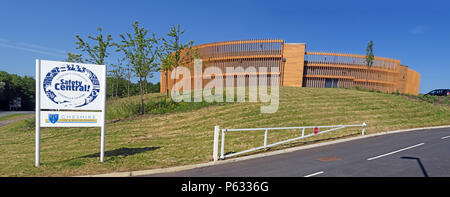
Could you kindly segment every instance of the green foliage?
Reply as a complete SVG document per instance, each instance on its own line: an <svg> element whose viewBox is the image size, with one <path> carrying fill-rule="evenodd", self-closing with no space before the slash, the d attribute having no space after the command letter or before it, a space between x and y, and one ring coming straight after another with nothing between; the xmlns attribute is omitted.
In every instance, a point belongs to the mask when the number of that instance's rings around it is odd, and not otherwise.
<svg viewBox="0 0 450 197"><path fill-rule="evenodd" d="M148 76L150 72L158 71L156 69L157 50L156 46L157 42L154 32L151 37L147 37L148 31L144 28L139 27L139 23L136 21L133 25L133 34L127 33L125 35L121 34L120 36L122 39L120 44L114 44L118 48L116 51L120 51L124 53L125 57L133 67L133 70L138 77L142 80Z"/></svg>
<svg viewBox="0 0 450 197"><path fill-rule="evenodd" d="M418 101L422 101L433 104L440 105L446 105L450 106L450 96L434 96L419 94L421 95L413 95L404 93L400 93L399 90L394 91L390 93L380 92L382 91L376 90L371 90L363 88L357 87L357 86L353 88L348 88L351 89L352 89L365 92L375 92L381 94L389 95L402 96L408 98L412 100Z"/></svg>
<svg viewBox="0 0 450 197"><path fill-rule="evenodd" d="M106 50L113 44L112 41L112 36L108 34L107 34L105 39L102 33L102 29L98 26L98 34L96 37L90 36L87 37L92 40L93 40L95 44L93 46L84 40L78 35L75 36L78 40L76 49L78 49L85 53L90 58L84 59L85 62L101 65L107 64L105 62L105 58L109 57L109 52ZM82 55L79 55L68 53L68 60L71 60L76 61L80 63L83 61L82 59Z"/></svg>
<svg viewBox="0 0 450 197"><path fill-rule="evenodd" d="M179 66L185 66L189 64L195 58L199 57L198 51L192 48L194 42L191 40L184 44L182 43L181 38L182 34L184 34L184 30L181 30L179 23L177 26L170 26L170 32L167 34L168 38L162 38L163 44L163 48L159 54L161 61L161 65L159 69L162 73L164 70L166 77L166 84L168 84L168 80L169 76L167 76L167 72ZM166 86L166 92L167 92L166 96L168 96L168 86Z"/></svg>
<svg viewBox="0 0 450 197"><path fill-rule="evenodd" d="M415 96L419 99L423 101L435 104L445 105L449 105L450 107L450 96L438 96L422 95L418 95L420 96Z"/></svg>
<svg viewBox="0 0 450 197"><path fill-rule="evenodd" d="M369 70L370 70L371 66L372 66L374 61L373 46L373 41L371 40L368 44L367 49L366 47L366 52L365 61ZM369 85L368 78L368 73L370 72L366 71L366 83L365 87L368 88L368 83Z"/></svg>
<svg viewBox="0 0 450 197"><path fill-rule="evenodd" d="M22 110L33 110L35 103L34 99L35 95L34 91L35 87L35 82L34 78L27 76L22 77L18 75L14 74L10 74L4 71L0 71L0 110L9 110L9 101L13 100L19 97L22 99Z"/></svg>
<svg viewBox="0 0 450 197"><path fill-rule="evenodd" d="M157 71L157 67L158 65L156 61L158 52L157 43L158 43L154 33L153 33L151 37L147 36L148 32L145 28L139 27L139 23L137 21L132 25L133 29L133 34L127 33L126 32L126 36L122 34L120 35L121 39L121 44L113 44L118 48L117 51L121 51L124 53L125 57L131 65L133 69L133 71L139 79L141 100L141 113L144 114L145 112L145 105L144 101L143 96L146 92L145 85L147 82L147 77L153 77L152 73Z"/></svg>
<svg viewBox="0 0 450 197"><path fill-rule="evenodd" d="M160 54L163 60L163 64L161 66L161 70L171 70L179 66L183 66L189 63L193 58L196 54L196 51L192 49L193 41L190 41L184 44L181 41L181 37L183 33L184 35L184 30L181 30L179 23L176 27L174 26L170 26L170 32L167 34L168 38L162 38L163 44L163 50Z"/></svg>
<svg viewBox="0 0 450 197"><path fill-rule="evenodd" d="M205 101L199 102L175 102L164 97L163 98L165 99L162 99L155 101L148 102L146 105L146 111L150 114L163 114L173 112L182 112L189 111L197 109L208 106L217 104L216 102L212 102L210 103Z"/></svg>
<svg viewBox="0 0 450 197"><path fill-rule="evenodd" d="M24 121L23 127L22 129L26 131L29 130L34 130L35 128L35 118L33 117L34 118L26 119Z"/></svg>
<svg viewBox="0 0 450 197"><path fill-rule="evenodd" d="M107 98L109 99L113 99L112 97L122 98L124 97L140 95L140 88L138 83L134 83L124 78L116 79L109 77L107 77ZM155 83L147 82L146 84L146 88L148 93L156 93L160 92L160 83ZM116 90L110 90L114 88ZM129 87L129 93L128 90L128 85ZM116 87L118 84L118 88Z"/></svg>
<svg viewBox="0 0 450 197"><path fill-rule="evenodd" d="M373 41L371 40L368 44L368 45L366 49L366 55L365 59L368 67L371 67L373 64L374 60L373 45Z"/></svg>
<svg viewBox="0 0 450 197"><path fill-rule="evenodd" d="M110 69L109 69L107 74L110 79L109 83L107 82L108 87L107 87L109 91L108 91L111 96L115 96L118 97L119 87L120 81L124 78L125 74L125 69L122 65L122 60L119 59L117 64L110 64Z"/></svg>
<svg viewBox="0 0 450 197"><path fill-rule="evenodd" d="M130 56L118 59L117 63L108 64L107 87L107 97L109 98L113 96L116 97L133 96L139 94L140 89L139 84L132 83L132 77L134 76L143 77L144 79L137 83L141 83L145 94L146 93L159 92L159 83L155 84L149 83L146 81L148 76L152 77L152 72L156 71L155 67L158 67L154 64L148 66L148 62L155 62L156 58L149 60L149 53L140 53L139 55L135 55L132 62L123 62L126 60L130 61ZM146 38L137 36L140 38L138 39L131 39L128 41L122 34L121 36L123 40L121 45L114 43L111 34L104 35L101 28L99 26L97 36L87 36L91 42L87 42L78 35L76 35L77 40L75 48L83 54L68 53L66 61L80 63L105 64L105 60L110 54L108 49L112 46L119 47L115 52L123 51L125 55L129 55L133 56L128 49L135 47L136 50L142 49L143 44L138 42L146 42ZM144 33L143 28L139 29L137 21L133 26L134 30L141 31L138 33ZM136 63L140 66L133 66L129 63ZM127 36L131 36L130 34L126 34ZM82 58L86 56L89 58Z"/></svg>
<svg viewBox="0 0 450 197"><path fill-rule="evenodd" d="M2 81L0 81L0 95L4 92L6 83Z"/></svg>
<svg viewBox="0 0 450 197"><path fill-rule="evenodd" d="M71 167L78 167L84 165L84 162L82 161L70 161L66 163L66 166Z"/></svg>
<svg viewBox="0 0 450 197"><path fill-rule="evenodd" d="M171 70L178 66L186 66L195 58L199 57L197 50L192 49L193 41L189 41L185 43L181 42L181 37L184 32L179 25L175 26L171 26L166 38L161 38L162 43L156 38L154 33L151 34L136 21L132 26L133 31L125 34L120 34L121 41L117 43L112 42L112 37L108 34L104 36L99 26L97 36L87 36L92 43L87 42L78 35L76 35L77 40L75 48L83 54L68 53L66 61L83 63L84 62L96 64L105 64L105 60L109 55L108 48L113 45L117 48L114 52L122 52L123 58L114 63L108 64L107 89L107 98L115 97L118 98L128 96L141 95L141 113L144 114L146 110L153 111L150 113L160 113L164 107L182 106L171 102L152 101L148 104L144 103L144 95L148 93L159 92L160 84L147 83L147 79L152 78L154 72ZM129 112L124 113L124 116L135 115L136 106L130 106L126 103L124 103ZM136 84L131 82L131 77L138 77L138 83Z"/></svg>
<svg viewBox="0 0 450 197"><path fill-rule="evenodd" d="M82 60L82 56L81 54L77 54L71 53L70 52L66 55L68 56L66 60L64 61L68 62L79 63L84 63L83 58Z"/></svg>
<svg viewBox="0 0 450 197"><path fill-rule="evenodd" d="M146 95L145 100L145 110L147 114L162 114L176 112L184 112L199 109L207 106L219 104L215 102L210 103L205 101L199 102L176 102L163 96ZM114 100L110 100L107 105L107 120L111 120L124 119L137 116L141 113L140 112L141 104L138 98L126 98Z"/></svg>

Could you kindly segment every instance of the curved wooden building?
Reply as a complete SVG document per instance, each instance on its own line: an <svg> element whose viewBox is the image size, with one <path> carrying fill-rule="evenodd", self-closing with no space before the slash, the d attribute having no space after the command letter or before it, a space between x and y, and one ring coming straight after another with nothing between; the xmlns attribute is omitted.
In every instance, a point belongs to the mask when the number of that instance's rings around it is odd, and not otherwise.
<svg viewBox="0 0 450 197"><path fill-rule="evenodd" d="M366 65L364 55L306 51L306 44L302 43L285 43L284 40L274 39L265 39L261 40L254 40L232 41L203 44L195 46L202 61L202 73L198 74L194 74L193 63L188 66L191 71L190 82L194 88L194 77L198 77L202 79L202 88L211 80L218 76L223 78L225 86L225 77L233 77L237 85L237 80L243 80L247 86L249 83L249 77L265 75L270 76L267 81L274 80L279 80L280 86L310 87L321 88L348 88L357 87L382 91L385 92L397 92L417 95L419 90L420 75L416 72L401 64L400 60L380 57L375 57L371 68ZM167 85L165 80L166 73L161 71L161 92L166 92L166 84L170 91L176 82L183 79L174 80L170 78ZM214 68L217 72L212 76L203 72L208 68ZM170 70L167 76L171 76Z"/></svg>

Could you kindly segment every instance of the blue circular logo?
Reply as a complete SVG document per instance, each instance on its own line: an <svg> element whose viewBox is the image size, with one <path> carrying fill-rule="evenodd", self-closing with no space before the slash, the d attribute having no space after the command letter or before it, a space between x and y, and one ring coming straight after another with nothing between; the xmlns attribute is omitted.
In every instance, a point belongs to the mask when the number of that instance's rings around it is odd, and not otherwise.
<svg viewBox="0 0 450 197"><path fill-rule="evenodd" d="M100 86L99 81L97 77L93 72L86 68L82 66L74 64L66 64L68 65L59 66L54 68L49 72L46 75L43 82L43 87L44 91L48 98L54 102L54 103L63 105L65 107L72 107L77 108L85 106L92 102L96 99L99 94L100 90Z"/></svg>

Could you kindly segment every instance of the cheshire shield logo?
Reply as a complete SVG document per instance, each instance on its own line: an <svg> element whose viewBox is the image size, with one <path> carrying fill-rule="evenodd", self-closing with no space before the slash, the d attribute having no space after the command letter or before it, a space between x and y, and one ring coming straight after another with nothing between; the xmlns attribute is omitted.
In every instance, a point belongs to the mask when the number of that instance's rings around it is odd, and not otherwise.
<svg viewBox="0 0 450 197"><path fill-rule="evenodd" d="M59 119L59 114L49 114L48 117L49 122L53 123L52 124L56 123Z"/></svg>
<svg viewBox="0 0 450 197"><path fill-rule="evenodd" d="M98 96L100 92L100 84L97 76L90 70L80 65L74 64L66 64L64 65L55 67L51 71L47 73L43 81L43 89L46 95L49 99L55 103L65 107L72 107L77 108L85 106L94 101Z"/></svg>

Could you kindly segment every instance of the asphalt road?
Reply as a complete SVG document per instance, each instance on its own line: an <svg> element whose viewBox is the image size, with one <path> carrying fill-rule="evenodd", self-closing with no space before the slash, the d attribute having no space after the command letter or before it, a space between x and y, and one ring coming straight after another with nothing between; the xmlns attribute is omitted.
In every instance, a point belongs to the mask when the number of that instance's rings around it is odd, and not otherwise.
<svg viewBox="0 0 450 197"><path fill-rule="evenodd" d="M171 173L147 175L155 177L306 177L426 177L450 177L450 128L421 130L378 136L345 142L337 144L308 149L266 157L212 166Z"/></svg>
<svg viewBox="0 0 450 197"><path fill-rule="evenodd" d="M33 114L36 112L32 111L0 111L0 117L3 116L14 114Z"/></svg>

